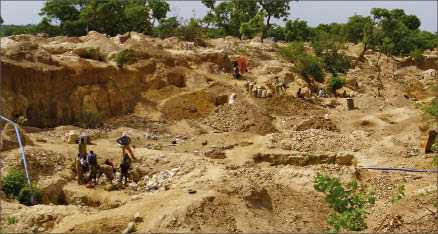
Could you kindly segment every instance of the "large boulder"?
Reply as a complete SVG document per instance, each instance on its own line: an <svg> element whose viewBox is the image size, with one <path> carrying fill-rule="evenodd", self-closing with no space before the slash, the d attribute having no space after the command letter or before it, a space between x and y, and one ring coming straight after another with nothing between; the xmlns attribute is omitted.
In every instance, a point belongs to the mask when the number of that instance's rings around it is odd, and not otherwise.
<svg viewBox="0 0 438 234"><path fill-rule="evenodd" d="M79 137L78 133L77 133L73 130L71 131L65 135L64 140L66 142L69 144L74 144L78 141Z"/></svg>
<svg viewBox="0 0 438 234"><path fill-rule="evenodd" d="M3 128L1 132L1 149L2 151L9 150L16 148L20 147L19 146L17 135L15 131L14 125L11 123L7 123ZM32 142L29 137L27 137L24 130L20 128L18 128L23 146L26 145L33 145Z"/></svg>

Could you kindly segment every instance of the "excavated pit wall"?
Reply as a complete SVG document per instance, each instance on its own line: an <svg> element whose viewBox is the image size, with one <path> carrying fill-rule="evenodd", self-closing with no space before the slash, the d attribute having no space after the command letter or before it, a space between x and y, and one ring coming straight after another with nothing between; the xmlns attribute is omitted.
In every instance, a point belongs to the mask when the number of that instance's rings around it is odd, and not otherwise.
<svg viewBox="0 0 438 234"><path fill-rule="evenodd" d="M79 73L64 67L48 66L2 59L1 69L2 73L1 85L2 99L2 114L8 118L13 118L17 114L25 115L28 120L27 125L39 127L53 127L58 125L74 123L79 117L82 109L85 105L97 111L103 111L106 115L111 116L131 111L138 100L138 93L145 88L142 73L128 70L120 71L113 66L93 67L83 70Z"/></svg>

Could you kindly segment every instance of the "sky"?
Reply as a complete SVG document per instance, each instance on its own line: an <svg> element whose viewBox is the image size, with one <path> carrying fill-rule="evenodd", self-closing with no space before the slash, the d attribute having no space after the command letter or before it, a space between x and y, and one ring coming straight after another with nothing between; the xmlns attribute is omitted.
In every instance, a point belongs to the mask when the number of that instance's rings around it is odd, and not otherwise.
<svg viewBox="0 0 438 234"><path fill-rule="evenodd" d="M300 0L300 2L291 2L291 12L289 19L293 20L297 18L307 21L309 26L314 27L321 23L343 23L347 22L349 17L355 14L362 15L369 15L371 9L375 7L390 9L400 8L405 10L406 14L413 14L420 18L421 22L420 29L435 32L437 31L437 1L369 1L310 1ZM20 25L31 24L37 24L42 19L38 14L40 10L44 5L44 1L7 1L3 0L0 2L1 8L1 15L6 24L16 24ZM171 11L167 17L176 16L187 19L191 17L202 18L207 12L207 8L199 1L169 1ZM284 26L284 21L274 20L273 22Z"/></svg>

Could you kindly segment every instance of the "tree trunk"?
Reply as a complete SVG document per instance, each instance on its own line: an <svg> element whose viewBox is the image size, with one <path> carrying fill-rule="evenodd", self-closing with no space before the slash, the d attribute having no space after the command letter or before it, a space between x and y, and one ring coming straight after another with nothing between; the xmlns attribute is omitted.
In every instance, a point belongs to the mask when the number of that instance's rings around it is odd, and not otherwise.
<svg viewBox="0 0 438 234"><path fill-rule="evenodd" d="M270 26L270 20L271 16L272 15L268 14L267 22L266 27L265 25L263 32L262 30L261 43L263 43L263 39L264 39L266 33Z"/></svg>
<svg viewBox="0 0 438 234"><path fill-rule="evenodd" d="M367 50L367 46L365 43L363 51L361 53L356 61L353 66L353 68L355 68L360 60L364 55Z"/></svg>

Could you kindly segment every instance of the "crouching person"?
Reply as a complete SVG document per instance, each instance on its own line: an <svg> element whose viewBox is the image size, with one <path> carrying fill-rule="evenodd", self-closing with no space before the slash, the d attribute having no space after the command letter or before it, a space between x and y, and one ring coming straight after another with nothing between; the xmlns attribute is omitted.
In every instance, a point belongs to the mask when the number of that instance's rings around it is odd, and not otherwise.
<svg viewBox="0 0 438 234"><path fill-rule="evenodd" d="M113 162L112 164L111 160L107 159L108 160L105 160L104 164L99 166L99 170L98 177L99 178L104 174L105 176L109 181L112 185L112 181L114 178L114 171Z"/></svg>

